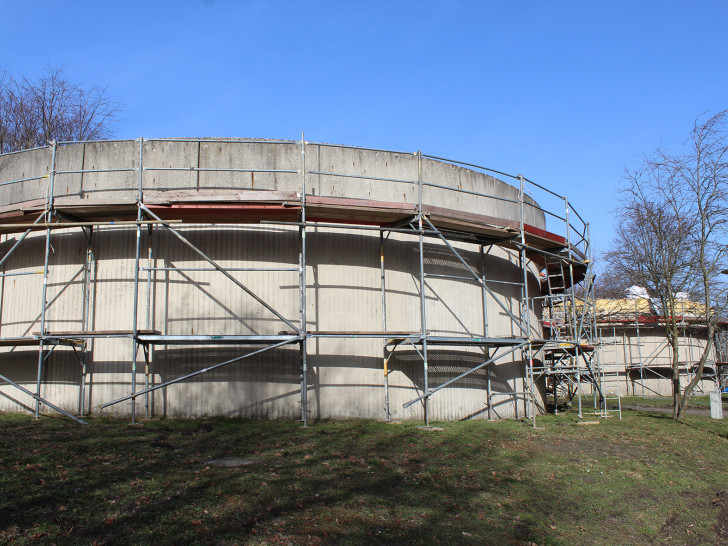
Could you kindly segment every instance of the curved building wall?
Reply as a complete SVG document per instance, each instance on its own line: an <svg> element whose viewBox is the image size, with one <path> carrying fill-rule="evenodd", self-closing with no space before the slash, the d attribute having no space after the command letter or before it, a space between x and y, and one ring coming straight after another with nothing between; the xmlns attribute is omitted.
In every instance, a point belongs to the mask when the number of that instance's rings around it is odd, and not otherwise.
<svg viewBox="0 0 728 546"><path fill-rule="evenodd" d="M306 195L418 205L419 179L432 185L423 186L422 204L518 222L520 215L518 189L477 171L413 155L306 143L304 170L300 142L145 141L140 154L139 141L76 143L57 147L54 168L51 148L0 156L0 184L53 174L55 206L79 211L79 219L114 219L137 202L142 158L141 186L145 196L183 192L189 203L234 202L236 192L290 192L294 203L305 171ZM379 230L307 228L306 285L307 330L319 332L417 332L421 330L419 238L409 234L388 231L382 248ZM194 252L159 225L141 230L137 328L169 335L273 335L291 329ZM136 227L101 225L90 234L78 227L51 231L48 270L46 332L116 332L133 330ZM521 334L509 313L518 317L523 273L515 249L464 242L451 243L472 268L487 279L488 295L441 240L427 237L423 247L427 332L437 336L479 336L508 339ZM295 417L300 415L300 358L298 345L288 345L167 387L137 399L136 411L169 416L235 415L249 417ZM299 232L297 226L214 223L206 216L203 221L172 226L295 325L299 320ZM383 417L384 413L384 339L350 336L308 338L309 417ZM132 343L128 337L89 339L84 352L58 345L45 362L40 395L69 412L90 411L131 391ZM430 419L523 416L525 368L519 351L440 391L429 400ZM4 264L0 290L0 339L26 338L40 331L46 232L33 231ZM136 375L138 390L248 353L249 346L189 345L151 345L148 369L140 347ZM402 419L422 419L423 405L401 406L424 391L422 358L414 346L402 344L387 363L391 417ZM428 353L430 389L487 359L488 349L469 346L431 346ZM35 211L47 199L50 177L0 186L0 212L10 219L19 211ZM38 345L0 347L0 373L35 392ZM33 399L7 386L0 386L0 409L33 408ZM529 200L523 220L538 228L545 228L543 213ZM4 256L23 234L17 229L1 236L0 255ZM537 265L528 263L529 291L540 291ZM540 337L540 310L530 309L532 337ZM129 414L128 401L104 410L116 414Z"/></svg>
<svg viewBox="0 0 728 546"><path fill-rule="evenodd" d="M664 325L641 325L638 331L632 323L600 327L599 360L607 372L611 372L615 377L607 386L610 391L626 396L672 396L672 348L666 340ZM678 355L680 378L683 388L693 379L695 368L707 345L707 332L703 327L682 328L678 344ZM709 351L702 380L696 386L696 392L706 393L717 388L716 379L716 352L714 347Z"/></svg>

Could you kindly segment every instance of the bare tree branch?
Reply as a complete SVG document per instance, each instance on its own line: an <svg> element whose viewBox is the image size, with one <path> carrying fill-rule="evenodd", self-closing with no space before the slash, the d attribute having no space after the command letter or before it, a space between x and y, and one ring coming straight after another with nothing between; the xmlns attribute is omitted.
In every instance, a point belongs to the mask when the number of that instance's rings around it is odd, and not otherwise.
<svg viewBox="0 0 728 546"><path fill-rule="evenodd" d="M41 146L53 141L67 141L100 139L112 136L111 126L122 106L108 97L106 89L95 86L88 88L68 81L61 68L49 68L44 76L36 80L26 78L16 79L6 72L0 73L0 153L4 153Z"/></svg>
<svg viewBox="0 0 728 546"><path fill-rule="evenodd" d="M722 271L726 271L728 214L728 111L723 111L704 121L696 120L683 153L676 154L660 149L644 159L639 170L626 173L618 219L617 235L606 257L608 275L646 288L659 303L664 320L666 337L673 349L672 370L674 417L681 420L693 389L701 381L705 363L712 350L719 317L726 309L726 285ZM707 333L708 341L698 362L695 376L683 390L680 383L679 362L679 330L678 295L682 291L701 303L699 321Z"/></svg>

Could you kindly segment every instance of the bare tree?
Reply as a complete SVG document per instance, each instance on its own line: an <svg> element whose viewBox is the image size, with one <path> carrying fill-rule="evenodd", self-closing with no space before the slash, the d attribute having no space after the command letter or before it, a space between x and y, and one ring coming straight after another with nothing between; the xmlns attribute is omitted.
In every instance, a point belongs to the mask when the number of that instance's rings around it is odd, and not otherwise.
<svg viewBox="0 0 728 546"><path fill-rule="evenodd" d="M629 283L645 287L650 295L657 300L664 316L665 336L672 349L672 374L674 417L678 417L681 401L680 395L681 391L679 365L680 319L678 315L677 292L691 292L694 287L694 260L691 236L692 226L675 211L674 205L660 195L660 171L650 164L645 171L629 174L629 185L618 216L619 224L613 248L607 256L613 277L629 279Z"/></svg>
<svg viewBox="0 0 728 546"><path fill-rule="evenodd" d="M0 153L4 153L46 145L50 140L65 141L107 138L112 135L111 125L122 106L108 97L106 89L95 86L87 88L69 81L61 68L49 68L44 76L36 80L25 78L16 79L6 72L0 73Z"/></svg>
<svg viewBox="0 0 728 546"><path fill-rule="evenodd" d="M593 292L596 299L618 299L623 298L627 289L635 283L631 282L629 278L618 275L612 267L606 268L603 264L608 264L609 253L599 257L598 263L595 259L596 264L595 269L599 272L595 274Z"/></svg>
<svg viewBox="0 0 728 546"><path fill-rule="evenodd" d="M701 380L705 365L713 347L718 318L726 307L726 287L721 274L726 265L726 230L728 226L728 143L727 138L728 110L712 116L706 121L696 120L684 153L674 154L661 149L645 158L640 169L626 174L627 185L622 194L622 202L617 215L619 225L616 238L607 257L611 275L646 287L652 297L659 302L664 320L666 337L672 348L673 416L681 420L692 391ZM702 304L696 322L702 323L707 335L707 343L698 361L693 378L683 390L680 382L678 342L680 322L678 296L680 292L689 294Z"/></svg>

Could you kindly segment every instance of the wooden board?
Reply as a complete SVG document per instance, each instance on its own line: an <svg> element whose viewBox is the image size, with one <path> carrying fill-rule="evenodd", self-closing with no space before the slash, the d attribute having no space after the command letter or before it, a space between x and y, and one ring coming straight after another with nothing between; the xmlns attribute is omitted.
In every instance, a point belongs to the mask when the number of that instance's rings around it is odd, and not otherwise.
<svg viewBox="0 0 728 546"><path fill-rule="evenodd" d="M300 220L301 204L297 193L262 190L159 191L151 190L144 192L147 207L161 218L192 223L255 223L268 220L296 222ZM379 201L353 198L316 196L306 196L307 220L325 222L384 226L406 220L418 212L414 203ZM519 235L520 225L519 221L428 205L424 205L423 212L438 229L483 235L496 241L501 240L508 246L507 239ZM112 202L76 197L66 197L57 199L56 208L69 217L88 221L135 220L137 212L136 204L127 198ZM0 208L0 224L28 224L37 218L38 208L45 206L42 199ZM537 249L558 252L566 247L566 238L528 224L524 226L526 244ZM27 228L0 227L0 232L8 233L25 230Z"/></svg>
<svg viewBox="0 0 728 546"><path fill-rule="evenodd" d="M166 191L148 190L143 192L144 204L169 204L195 202L199 203L220 202L266 202L282 204L291 201L296 201L300 199L300 193L287 191L255 190L172 190Z"/></svg>

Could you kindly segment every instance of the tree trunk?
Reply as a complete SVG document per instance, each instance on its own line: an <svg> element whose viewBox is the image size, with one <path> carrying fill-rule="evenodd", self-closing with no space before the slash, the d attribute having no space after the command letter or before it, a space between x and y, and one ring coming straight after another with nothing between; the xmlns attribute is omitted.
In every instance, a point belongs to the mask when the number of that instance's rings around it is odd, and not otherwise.
<svg viewBox="0 0 728 546"><path fill-rule="evenodd" d="M684 412L687 406L689 397L693 390L702 379L705 364L709 354L713 346L715 331L715 325L713 321L708 322L708 339L704 350L698 363L694 378L691 381L686 388L681 400L679 410L676 417L677 420L681 420L684 416Z"/></svg>
<svg viewBox="0 0 728 546"><path fill-rule="evenodd" d="M681 410L680 383L679 363L676 355L675 357L674 355L672 365L672 375L673 397L673 418L677 420L680 418Z"/></svg>
<svg viewBox="0 0 728 546"><path fill-rule="evenodd" d="M670 344L672 351L672 360L671 364L672 370L673 404L673 419L679 419L681 407L681 392L679 362L679 332L675 320L674 305L670 305L671 317L666 325L667 331L667 338Z"/></svg>

